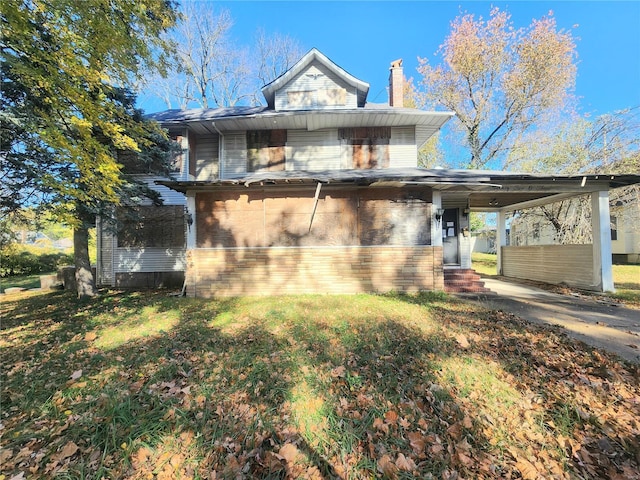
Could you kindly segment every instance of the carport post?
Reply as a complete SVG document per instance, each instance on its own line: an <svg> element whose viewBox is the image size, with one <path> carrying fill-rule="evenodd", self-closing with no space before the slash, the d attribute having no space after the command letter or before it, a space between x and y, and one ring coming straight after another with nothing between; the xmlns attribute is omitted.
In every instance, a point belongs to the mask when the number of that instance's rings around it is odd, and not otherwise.
<svg viewBox="0 0 640 480"><path fill-rule="evenodd" d="M502 254L502 247L506 246L506 212L503 210L499 210L497 213L496 238L497 269L497 275L503 275Z"/></svg>
<svg viewBox="0 0 640 480"><path fill-rule="evenodd" d="M603 191L599 191L591 193L592 216L593 254L593 264L594 286L602 292L615 290L613 281L612 266L612 253L610 223L609 196L608 190Z"/></svg>

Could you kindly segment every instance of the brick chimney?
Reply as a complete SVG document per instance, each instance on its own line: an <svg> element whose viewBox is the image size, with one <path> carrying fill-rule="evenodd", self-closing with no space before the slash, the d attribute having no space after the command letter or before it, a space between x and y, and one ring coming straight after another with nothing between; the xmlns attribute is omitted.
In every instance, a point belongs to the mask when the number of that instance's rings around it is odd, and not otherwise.
<svg viewBox="0 0 640 480"><path fill-rule="evenodd" d="M389 81L389 105L393 107L403 107L403 76L402 59L399 59L392 62L391 63Z"/></svg>

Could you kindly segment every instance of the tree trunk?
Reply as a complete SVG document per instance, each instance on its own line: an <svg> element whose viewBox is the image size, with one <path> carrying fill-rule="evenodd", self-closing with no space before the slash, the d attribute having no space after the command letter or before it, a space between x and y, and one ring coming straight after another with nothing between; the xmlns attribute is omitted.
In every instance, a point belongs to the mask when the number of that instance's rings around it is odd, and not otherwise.
<svg viewBox="0 0 640 480"><path fill-rule="evenodd" d="M78 298L83 299L96 297L98 294L90 263L88 246L89 234L88 228L83 223L74 229L74 259L76 271L75 274Z"/></svg>

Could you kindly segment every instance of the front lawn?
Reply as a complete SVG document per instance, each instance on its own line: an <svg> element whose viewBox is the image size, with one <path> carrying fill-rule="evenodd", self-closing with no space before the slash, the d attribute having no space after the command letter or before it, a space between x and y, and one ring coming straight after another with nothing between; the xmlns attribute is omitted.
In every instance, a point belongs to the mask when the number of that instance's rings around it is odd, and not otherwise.
<svg viewBox="0 0 640 480"><path fill-rule="evenodd" d="M49 273L45 273L32 275L14 276L0 278L0 293L4 293L7 288L14 287L19 287L29 289L40 288L40 275L52 275L57 272L51 272Z"/></svg>
<svg viewBox="0 0 640 480"><path fill-rule="evenodd" d="M355 478L637 478L639 449L638 368L568 339L557 329L531 326L511 315L483 310L440 294L417 295L298 296L209 300L170 297L163 293L105 293L93 303L80 303L68 292L30 292L7 297L0 302L2 355L0 468L3 478L207 478Z"/></svg>

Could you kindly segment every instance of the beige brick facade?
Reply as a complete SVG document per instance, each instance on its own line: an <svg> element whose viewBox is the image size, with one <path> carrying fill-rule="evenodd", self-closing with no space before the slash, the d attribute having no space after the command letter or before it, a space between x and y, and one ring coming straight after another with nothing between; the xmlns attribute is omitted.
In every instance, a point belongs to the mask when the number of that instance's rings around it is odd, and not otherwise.
<svg viewBox="0 0 640 480"><path fill-rule="evenodd" d="M354 246L350 247L290 247L250 248L206 248L194 249L187 252L187 295L201 297L223 297L245 295L274 295L278 294L386 292L390 291L413 292L443 289L442 247L420 246Z"/></svg>

